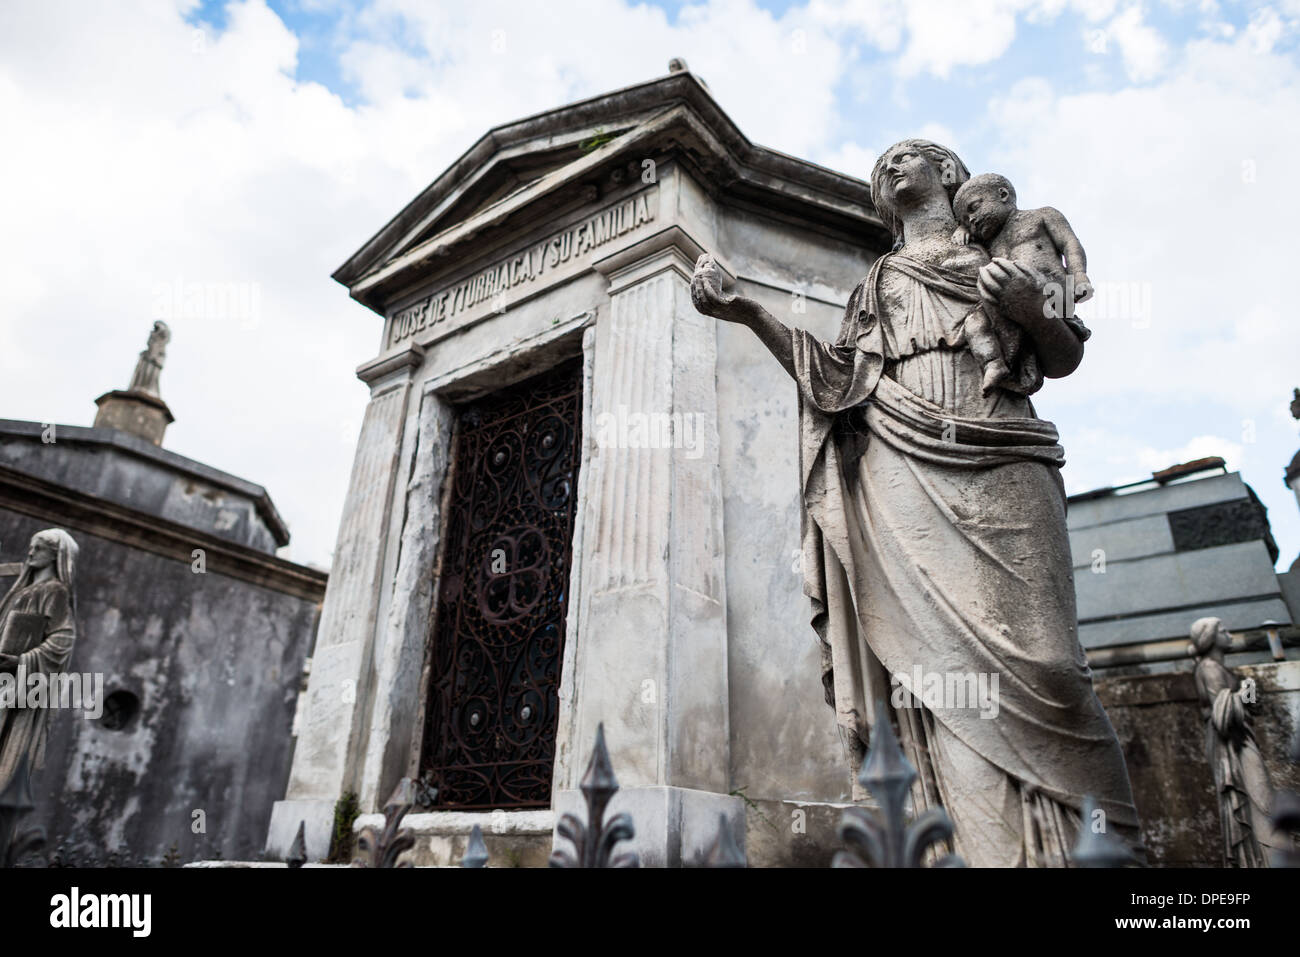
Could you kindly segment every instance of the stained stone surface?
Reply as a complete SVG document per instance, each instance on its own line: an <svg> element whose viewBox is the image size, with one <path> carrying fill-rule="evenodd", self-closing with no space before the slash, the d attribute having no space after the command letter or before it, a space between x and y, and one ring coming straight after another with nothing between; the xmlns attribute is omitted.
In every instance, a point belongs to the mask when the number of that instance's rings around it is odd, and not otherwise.
<svg viewBox="0 0 1300 957"><path fill-rule="evenodd" d="M100 859L124 846L138 859L160 860L174 844L181 861L215 857L255 859L262 850L273 802L283 795L295 743L291 731L305 659L310 651L325 585L325 574L275 557L289 534L264 488L117 430L54 425L0 420L0 564L11 567L25 538L46 526L64 525L82 546L77 576L78 636L70 667L78 673L103 675L103 694L116 705L96 720L64 710L51 714L46 767L32 778L38 807L33 818L67 851Z"/></svg>

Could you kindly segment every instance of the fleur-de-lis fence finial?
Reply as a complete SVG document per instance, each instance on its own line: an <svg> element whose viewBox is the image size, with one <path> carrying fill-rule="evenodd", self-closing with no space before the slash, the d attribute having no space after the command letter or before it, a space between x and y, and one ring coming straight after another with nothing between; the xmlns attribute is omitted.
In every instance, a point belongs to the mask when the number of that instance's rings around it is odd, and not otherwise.
<svg viewBox="0 0 1300 957"><path fill-rule="evenodd" d="M709 868L748 868L744 847L736 841L732 828L728 824L726 815L719 813L718 818L718 829L714 841L705 856L704 865Z"/></svg>
<svg viewBox="0 0 1300 957"><path fill-rule="evenodd" d="M1126 844L1108 833L1104 828L1098 829L1092 825L1098 814L1098 808L1092 795L1085 795L1082 808L1082 821L1070 856L1074 865L1083 868L1118 868L1136 863L1133 854Z"/></svg>
<svg viewBox="0 0 1300 957"><path fill-rule="evenodd" d="M604 820L606 808L619 787L606 748L602 721L598 726L595 747L580 786L586 801L587 819L585 824L569 813L563 814L557 826L557 835L569 841L574 851L557 849L550 855L549 866L560 868L640 867L639 857L634 851L626 851L613 855L614 846L622 841L631 840L635 834L632 818L626 813L617 814L608 821Z"/></svg>
<svg viewBox="0 0 1300 957"><path fill-rule="evenodd" d="M384 806L385 824L382 832L377 832L373 826L364 827L358 836L357 843L361 855L353 860L352 867L389 868L412 867L410 861L399 862L398 858L415 844L414 833L408 828L400 828L401 821L414 805L414 784L410 778L403 777Z"/></svg>
<svg viewBox="0 0 1300 957"><path fill-rule="evenodd" d="M305 838L305 820L302 820L287 854L285 861L288 868L293 869L301 868L305 864L307 857Z"/></svg>
<svg viewBox="0 0 1300 957"><path fill-rule="evenodd" d="M462 859L461 866L465 868L485 868L488 862L489 856L480 825L475 823L471 831L466 851Z"/></svg>
<svg viewBox="0 0 1300 957"><path fill-rule="evenodd" d="M930 808L909 825L905 819L905 802L918 773L902 752L883 701L877 707L870 748L857 779L879 802L882 821L862 807L847 808L843 814L838 833L847 848L836 852L832 862L835 867L920 868L930 846L952 839L953 825L943 808ZM964 862L957 855L947 854L934 863L939 867L964 867Z"/></svg>

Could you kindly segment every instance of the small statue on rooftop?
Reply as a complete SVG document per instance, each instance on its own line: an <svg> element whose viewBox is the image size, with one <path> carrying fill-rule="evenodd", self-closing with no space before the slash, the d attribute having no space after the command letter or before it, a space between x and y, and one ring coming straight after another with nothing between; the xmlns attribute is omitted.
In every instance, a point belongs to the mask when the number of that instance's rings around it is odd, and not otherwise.
<svg viewBox="0 0 1300 957"><path fill-rule="evenodd" d="M145 350L141 352L128 391L133 392L141 392L155 396L160 396L159 378L165 359L165 348L170 338L170 329L163 321L155 321Z"/></svg>

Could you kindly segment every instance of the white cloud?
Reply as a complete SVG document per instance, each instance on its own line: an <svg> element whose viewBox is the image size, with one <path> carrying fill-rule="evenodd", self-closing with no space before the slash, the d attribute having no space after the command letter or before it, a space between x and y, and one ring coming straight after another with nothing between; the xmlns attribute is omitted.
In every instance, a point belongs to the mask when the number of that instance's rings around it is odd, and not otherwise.
<svg viewBox="0 0 1300 957"><path fill-rule="evenodd" d="M1278 42L1287 31L1287 26L1274 9L1264 8L1253 13L1246 30L1247 42L1255 53L1267 53L1272 51Z"/></svg>
<svg viewBox="0 0 1300 957"><path fill-rule="evenodd" d="M852 30L878 50L891 53L901 51L895 63L898 71L904 77L926 72L946 78L955 67L983 64L995 60L1005 52L1015 37L1017 15L1032 9L1047 14L1060 5L1032 0L841 0L816 0L809 6L809 16L832 28Z"/></svg>
<svg viewBox="0 0 1300 957"><path fill-rule="evenodd" d="M1071 378L1047 384L1037 403L1040 413L1059 422L1066 440L1071 488L1103 486L1180 459L1199 436L1227 437L1216 452L1205 439L1198 447L1213 455L1233 451L1240 468L1271 508L1270 516L1288 562L1300 537L1300 518L1279 474L1297 447L1294 425L1276 413L1298 383L1294 357L1300 354L1300 335L1289 278L1296 270L1289 210L1293 210L1292 158L1300 151L1300 129L1287 118L1300 115L1300 69L1288 56L1259 52L1243 34L1230 41L1198 40L1189 44L1157 82L1110 92L1060 95L1044 80L1025 81L991 105L992 140L1000 145L984 160L1016 183L1024 207L1054 205L1067 215L1089 254L1089 275L1100 285L1136 289L1150 297L1150 316L1120 314L1090 302L1078 310L1094 331L1083 366Z"/></svg>
<svg viewBox="0 0 1300 957"><path fill-rule="evenodd" d="M366 391L352 370L377 350L381 321L328 278L337 266L490 126L665 73L669 56L685 56L750 137L803 156L824 141L835 114L834 88L844 60L824 29L799 11L777 18L746 0L724 0L683 10L675 26L657 9L609 0L558 7L492 1L455 7L385 0L345 15L342 63L361 91L360 105L350 106L320 84L295 82L299 40L261 0L229 3L221 32L185 22L196 3L94 4L52 1L0 6L0 113L11 133L0 156L5 231L0 236L0 408L6 417L89 425L95 395L125 385L158 306L176 299L171 290L238 288L260 306L254 322L226 311L176 318L161 387L176 416L166 447L267 486L294 533L288 557L329 564Z"/></svg>
<svg viewBox="0 0 1300 957"><path fill-rule="evenodd" d="M1176 464L1188 463L1203 458L1222 457L1229 472L1240 469L1244 450L1241 444L1219 436L1209 435L1199 435L1178 447L1170 449L1142 448L1136 453L1136 464L1146 473L1158 471Z"/></svg>
<svg viewBox="0 0 1300 957"><path fill-rule="evenodd" d="M909 41L898 65L904 76L927 71L946 78L955 66L983 64L998 59L1009 47L1016 34L1017 15L1032 4L1027 0L969 0L956 4L948 0L913 0L906 5Z"/></svg>
<svg viewBox="0 0 1300 957"><path fill-rule="evenodd" d="M404 94L425 106L433 103L441 134L457 137L463 148L492 125L664 74L670 56L683 57L750 137L765 145L802 155L820 143L835 118L834 86L844 67L844 55L826 25L797 6L778 18L750 0L721 0L684 7L672 25L662 11L649 5L629 6L619 0L602 0L538 5L502 0L481 0L472 5L437 5L411 0L379 0L365 19L374 36L350 43L343 57L349 75L359 82L368 101L385 104ZM405 53L395 54L391 37L399 33Z"/></svg>
<svg viewBox="0 0 1300 957"><path fill-rule="evenodd" d="M816 160L820 165L865 180L869 179L871 171L881 150L888 144L882 142L880 146L867 147L855 142L844 142L834 149L821 153Z"/></svg>
<svg viewBox="0 0 1300 957"><path fill-rule="evenodd" d="M1169 46L1157 30L1145 23L1141 6L1131 6L1113 18L1106 29L1106 34L1119 48L1127 75L1133 82L1144 82L1155 78L1163 72L1170 52Z"/></svg>
<svg viewBox="0 0 1300 957"><path fill-rule="evenodd" d="M1068 428L1065 438L1068 463L1065 475L1067 490L1072 494L1109 486L1117 486L1150 479L1152 473L1179 464L1215 456L1223 458L1229 471L1241 470L1247 458L1240 434L1234 438L1210 434L1196 435L1175 446L1157 446L1145 443L1134 433L1108 425L1089 425Z"/></svg>
<svg viewBox="0 0 1300 957"><path fill-rule="evenodd" d="M1008 50L1016 36L1019 18L1038 24L1053 20L1068 11L1079 14L1088 24L1109 17L1116 5L1115 0L811 0L807 17L832 29L851 31L881 53L898 54L892 63L903 78L926 73L946 79L956 67L984 65L996 61Z"/></svg>

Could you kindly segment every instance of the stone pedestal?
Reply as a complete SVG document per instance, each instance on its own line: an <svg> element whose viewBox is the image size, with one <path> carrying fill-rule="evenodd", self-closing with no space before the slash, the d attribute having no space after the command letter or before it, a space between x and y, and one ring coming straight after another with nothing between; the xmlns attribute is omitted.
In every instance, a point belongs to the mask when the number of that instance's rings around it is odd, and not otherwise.
<svg viewBox="0 0 1300 957"><path fill-rule="evenodd" d="M402 827L411 830L416 843L402 859L417 867L461 867L474 825L480 826L489 859L487 866L494 868L545 868L551 853L551 838L556 816L550 809L529 811L451 812L410 813L402 820ZM367 814L356 818L354 834L369 826L382 830L384 822L383 814Z"/></svg>
<svg viewBox="0 0 1300 957"><path fill-rule="evenodd" d="M123 390L114 390L95 399L98 408L93 427L112 428L139 436L160 447L167 427L175 420L167 405L161 398L146 393Z"/></svg>

